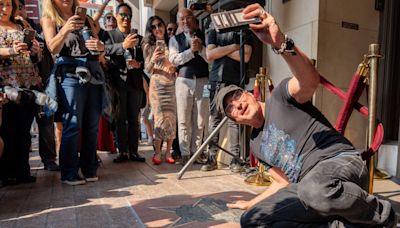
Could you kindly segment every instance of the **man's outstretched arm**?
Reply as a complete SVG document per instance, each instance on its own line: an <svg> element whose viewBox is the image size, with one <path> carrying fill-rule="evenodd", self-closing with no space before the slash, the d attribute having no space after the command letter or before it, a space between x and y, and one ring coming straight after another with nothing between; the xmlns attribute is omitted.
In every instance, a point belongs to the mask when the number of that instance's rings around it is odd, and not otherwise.
<svg viewBox="0 0 400 228"><path fill-rule="evenodd" d="M283 52L282 56L288 65L294 77L289 82L288 89L291 96L299 103L304 103L310 100L312 96L319 84L319 75L315 68L312 64L309 59L298 47L294 46L292 49L295 54ZM251 24L250 27L252 30L263 43L271 45L274 49L280 49L283 42L285 42L285 36L280 29L274 18L270 14L266 13L262 7L258 4L253 4L246 7L243 11L245 20L250 18L259 17L262 19L262 23L258 24Z"/></svg>

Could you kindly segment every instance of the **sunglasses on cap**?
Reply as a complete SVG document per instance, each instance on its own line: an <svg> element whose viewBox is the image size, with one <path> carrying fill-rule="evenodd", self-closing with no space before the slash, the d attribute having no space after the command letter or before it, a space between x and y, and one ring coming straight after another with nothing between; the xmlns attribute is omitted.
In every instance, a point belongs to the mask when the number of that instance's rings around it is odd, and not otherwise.
<svg viewBox="0 0 400 228"><path fill-rule="evenodd" d="M131 19L131 15L126 13L119 13L119 16L123 18L128 19L128 20Z"/></svg>
<svg viewBox="0 0 400 228"><path fill-rule="evenodd" d="M151 25L151 29L155 29L161 27L162 27L163 23L162 25L162 22L160 22L157 24Z"/></svg>

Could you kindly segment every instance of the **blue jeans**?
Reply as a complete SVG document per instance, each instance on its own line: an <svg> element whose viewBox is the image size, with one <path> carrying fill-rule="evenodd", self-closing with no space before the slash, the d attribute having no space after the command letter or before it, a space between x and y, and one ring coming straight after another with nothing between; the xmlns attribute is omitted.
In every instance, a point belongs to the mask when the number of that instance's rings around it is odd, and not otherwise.
<svg viewBox="0 0 400 228"><path fill-rule="evenodd" d="M96 175L97 165L96 152L97 136L102 100L102 87L99 85L94 85L87 83L82 85L78 83L78 79L66 77L61 84L62 89L59 94L61 100L64 104L63 108L65 108L63 115L63 130L60 148L59 160L61 173L61 179L64 180L78 175L79 167L84 177L91 177ZM81 138L80 146L78 149L78 142ZM78 150L80 154L78 157Z"/></svg>
<svg viewBox="0 0 400 228"><path fill-rule="evenodd" d="M368 182L368 174L366 166L357 152L345 152L334 157L321 161L301 179L299 183L292 184L257 204L243 214L241 220L242 227L331 227L330 222L335 221L341 221L345 227L357 227L381 225L387 223L392 209L389 201L378 199L375 195L368 194L367 190Z"/></svg>

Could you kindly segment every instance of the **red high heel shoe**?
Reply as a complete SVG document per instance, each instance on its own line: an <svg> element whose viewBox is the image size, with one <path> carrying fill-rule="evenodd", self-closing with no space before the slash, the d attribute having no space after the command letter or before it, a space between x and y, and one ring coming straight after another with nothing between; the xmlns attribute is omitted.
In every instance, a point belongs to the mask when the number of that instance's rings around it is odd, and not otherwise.
<svg viewBox="0 0 400 228"><path fill-rule="evenodd" d="M166 162L170 164L175 164L176 161L172 158L170 157L171 158L166 158Z"/></svg>
<svg viewBox="0 0 400 228"><path fill-rule="evenodd" d="M154 154L152 158L152 161L154 165L160 165L161 164L161 160L154 157L157 155Z"/></svg>

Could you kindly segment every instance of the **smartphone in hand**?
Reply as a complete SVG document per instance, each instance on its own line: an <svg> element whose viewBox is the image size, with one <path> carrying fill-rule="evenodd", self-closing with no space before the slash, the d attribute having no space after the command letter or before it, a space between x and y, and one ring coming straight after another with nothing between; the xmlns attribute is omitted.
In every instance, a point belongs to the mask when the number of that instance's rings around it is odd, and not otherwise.
<svg viewBox="0 0 400 228"><path fill-rule="evenodd" d="M86 8L77 6L75 10L75 15L79 15L83 21L84 19L85 21L86 17L87 9Z"/></svg>
<svg viewBox="0 0 400 228"><path fill-rule="evenodd" d="M33 30L29 29L24 29L23 32L24 35L23 42L27 44L28 45L28 49L30 49L32 47L34 38L35 38L36 34L37 33Z"/></svg>
<svg viewBox="0 0 400 228"><path fill-rule="evenodd" d="M158 47L161 52L165 52L165 47L166 45L164 40L157 40L156 43L156 47Z"/></svg>

